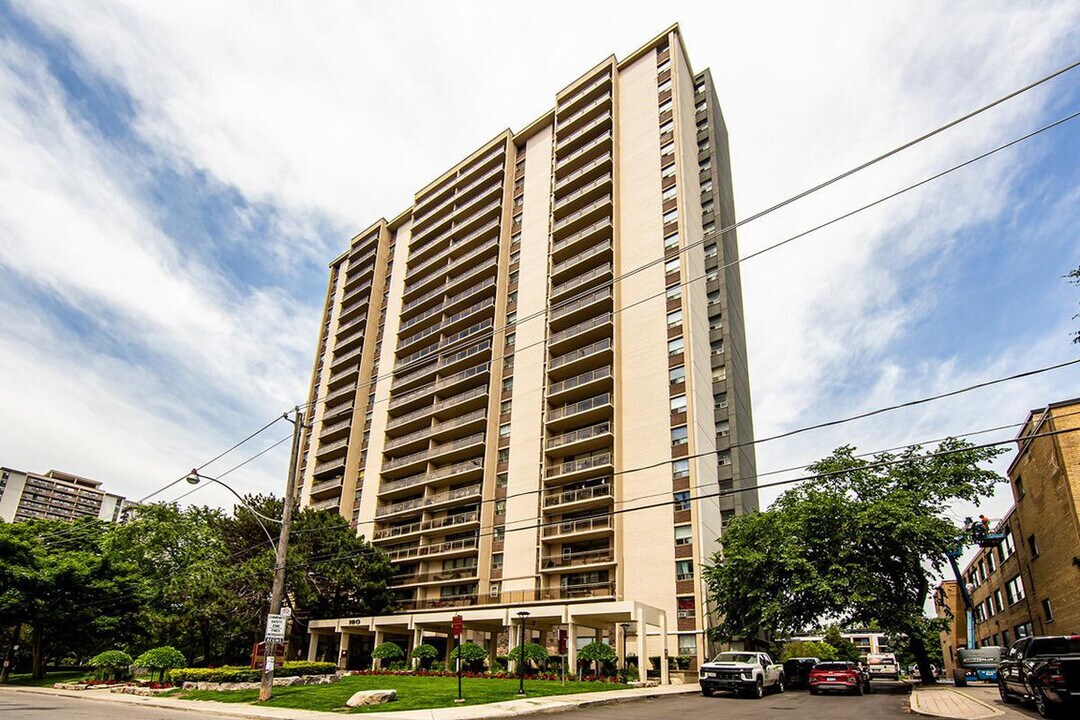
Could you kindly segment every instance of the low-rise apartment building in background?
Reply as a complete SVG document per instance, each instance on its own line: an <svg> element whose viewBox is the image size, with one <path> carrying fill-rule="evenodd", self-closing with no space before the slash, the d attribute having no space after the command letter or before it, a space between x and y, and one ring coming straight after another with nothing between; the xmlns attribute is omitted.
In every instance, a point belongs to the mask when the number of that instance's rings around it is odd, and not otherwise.
<svg viewBox="0 0 1080 720"><path fill-rule="evenodd" d="M982 548L962 572L974 604L976 646L1007 646L1028 635L1080 634L1080 398L1054 403L1030 413L1017 437L1018 453L1007 472L1014 500L1013 506L993 530L1006 536L998 548ZM965 612L954 581L942 583L935 597L939 616L954 617L950 632L941 634L947 672L954 667L955 650L966 645Z"/></svg>
<svg viewBox="0 0 1080 720"><path fill-rule="evenodd" d="M121 496L103 491L99 481L55 470L41 474L0 467L0 521L15 522L33 519L70 520L85 518L95 518L115 522L121 520L132 503Z"/></svg>

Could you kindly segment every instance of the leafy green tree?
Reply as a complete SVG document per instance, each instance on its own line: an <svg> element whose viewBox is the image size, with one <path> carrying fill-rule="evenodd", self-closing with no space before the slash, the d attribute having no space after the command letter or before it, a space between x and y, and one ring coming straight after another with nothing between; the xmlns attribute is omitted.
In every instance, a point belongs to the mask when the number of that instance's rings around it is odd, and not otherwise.
<svg viewBox="0 0 1080 720"><path fill-rule="evenodd" d="M382 643L374 648L371 654L373 658L393 662L401 660L405 657L405 653L400 646L392 642L388 641Z"/></svg>
<svg viewBox="0 0 1080 720"><path fill-rule="evenodd" d="M837 660L837 652L835 648L826 642L802 641L790 641L783 645L780 655L780 661L785 662L789 659L797 657L815 657L823 661Z"/></svg>
<svg viewBox="0 0 1080 720"><path fill-rule="evenodd" d="M462 643L451 651L450 657L454 661L460 656L466 667L471 670L480 670L487 659L487 652L484 647L474 642L469 641Z"/></svg>
<svg viewBox="0 0 1080 720"><path fill-rule="evenodd" d="M164 682L167 671L176 668L185 667L187 663L183 654L171 646L162 646L148 650L137 657L134 661L134 666L151 670L151 679L155 670L159 673L160 680Z"/></svg>
<svg viewBox="0 0 1080 720"><path fill-rule="evenodd" d="M118 650L110 650L99 654L90 659L88 664L97 670L99 679L106 680L112 679L119 680L123 679L128 675L130 667L133 663L133 659L128 653Z"/></svg>
<svg viewBox="0 0 1080 720"><path fill-rule="evenodd" d="M834 625L827 627L824 638L824 643L834 649L837 660L851 662L855 663L859 662L861 654L853 642L842 636L839 626Z"/></svg>
<svg viewBox="0 0 1080 720"><path fill-rule="evenodd" d="M600 675L602 665L606 663L613 664L617 662L618 657L614 649L610 646L597 640L589 643L579 650L577 656L579 661L584 662L593 663L595 674Z"/></svg>
<svg viewBox="0 0 1080 720"><path fill-rule="evenodd" d="M537 667L547 659L548 655L547 649L543 646L536 643L524 643L524 654L525 662L537 666ZM518 644L511 648L507 656L509 661L518 662L522 655L522 645Z"/></svg>
<svg viewBox="0 0 1080 720"><path fill-rule="evenodd" d="M889 636L907 635L925 681L932 681L927 632L941 627L942 621L923 617L923 608L930 591L930 573L942 574L946 552L965 542L964 533L946 516L952 504L960 500L976 503L991 494L1000 476L979 466L1004 451L994 448L978 448L957 439L942 441L935 453L924 455L920 447L912 447L899 454L882 453L869 460L857 458L852 447L843 447L809 468L817 478L784 493L768 511L734 518L725 533L722 551L716 554L705 574L712 600L724 617L717 634L724 638L795 634L800 628L816 625L819 618L834 617L846 624L864 624L875 620Z"/></svg>

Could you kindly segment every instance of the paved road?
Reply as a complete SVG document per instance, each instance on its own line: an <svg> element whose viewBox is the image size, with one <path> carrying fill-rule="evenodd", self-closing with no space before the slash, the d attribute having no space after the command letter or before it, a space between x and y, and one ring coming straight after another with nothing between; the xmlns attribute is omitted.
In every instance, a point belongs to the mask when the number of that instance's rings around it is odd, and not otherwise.
<svg viewBox="0 0 1080 720"><path fill-rule="evenodd" d="M205 717L220 720L221 716L213 716L195 712L142 707L61 696L24 692L0 692L0 716L5 720L200 720Z"/></svg>
<svg viewBox="0 0 1080 720"><path fill-rule="evenodd" d="M1005 717L1011 720L1021 718L1040 718L1033 704L1016 702L1008 704L1001 703L999 692L996 687L992 685L979 684L966 687L963 691L981 701L988 704L1005 713Z"/></svg>
<svg viewBox="0 0 1080 720"><path fill-rule="evenodd" d="M728 717L748 720L782 718L793 720L896 720L904 716L909 687L903 683L886 681L874 681L872 693L861 697L834 695L811 696L805 691L789 690L783 694L770 694L759 700L744 699L729 693L720 693L710 698L697 695L686 695L583 709L557 715L560 720L655 720L659 718L684 718L688 720Z"/></svg>

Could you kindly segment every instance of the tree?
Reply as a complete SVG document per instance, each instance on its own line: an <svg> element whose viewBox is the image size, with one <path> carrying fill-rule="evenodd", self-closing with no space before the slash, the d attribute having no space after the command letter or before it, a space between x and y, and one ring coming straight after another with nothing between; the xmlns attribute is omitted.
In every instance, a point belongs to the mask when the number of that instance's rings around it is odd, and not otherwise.
<svg viewBox="0 0 1080 720"><path fill-rule="evenodd" d="M898 455L882 453L869 460L857 458L852 447L843 447L809 468L816 478L784 493L768 511L734 518L725 532L722 551L715 555L705 573L711 598L724 617L716 632L724 638L791 634L828 616L848 625L875 622L890 636L907 635L925 682L932 681L926 631L941 627L943 621L923 618L923 607L930 591L930 572L943 573L946 552L964 543L964 532L945 517L951 504L959 500L975 503L990 495L1000 476L979 466L1004 451L994 448L976 448L969 443L951 439L942 442L934 453L923 455L921 447L911 447Z"/></svg>
<svg viewBox="0 0 1080 720"><path fill-rule="evenodd" d="M615 664L618 657L614 649L610 646L597 640L589 643L579 650L577 657L579 661L589 662L594 664L594 670L597 675L601 674L601 668L604 663Z"/></svg>
<svg viewBox="0 0 1080 720"><path fill-rule="evenodd" d="M110 650L99 654L90 659L88 664L97 670L99 679L106 680L112 679L119 680L124 679L130 671L130 667L133 663L133 659L128 653L118 650Z"/></svg>
<svg viewBox="0 0 1080 720"><path fill-rule="evenodd" d="M536 643L529 642L524 644L524 654L525 662L539 667L548 657L547 649L543 646ZM508 654L508 660L518 662L522 656L522 645L518 644L511 648Z"/></svg>
<svg viewBox="0 0 1080 720"><path fill-rule="evenodd" d="M153 671L158 671L161 682L165 682L165 675L167 671L175 668L184 667L187 663L184 655L171 646L162 646L147 650L134 660L134 666L151 670L151 680L153 676Z"/></svg>
<svg viewBox="0 0 1080 720"><path fill-rule="evenodd" d="M390 662L396 662L401 660L405 657L405 653L400 646L390 641L386 641L375 647L371 654L373 658Z"/></svg>
<svg viewBox="0 0 1080 720"><path fill-rule="evenodd" d="M480 645L472 641L462 643L451 651L450 658L455 661L459 656L468 669L473 670L481 670L487 658L487 651Z"/></svg>
<svg viewBox="0 0 1080 720"><path fill-rule="evenodd" d="M801 641L792 641L784 644L780 656L780 661L783 662L794 657L815 657L823 661L837 660L836 649L825 642Z"/></svg>
<svg viewBox="0 0 1080 720"><path fill-rule="evenodd" d="M419 666L425 669L429 667L434 660L438 658L439 654L438 650L433 646L428 644L420 644L415 647L410 654L410 657L418 662Z"/></svg>
<svg viewBox="0 0 1080 720"><path fill-rule="evenodd" d="M861 654L852 641L846 638L843 638L839 626L834 625L827 627L823 642L833 649L837 660L858 663L861 657Z"/></svg>

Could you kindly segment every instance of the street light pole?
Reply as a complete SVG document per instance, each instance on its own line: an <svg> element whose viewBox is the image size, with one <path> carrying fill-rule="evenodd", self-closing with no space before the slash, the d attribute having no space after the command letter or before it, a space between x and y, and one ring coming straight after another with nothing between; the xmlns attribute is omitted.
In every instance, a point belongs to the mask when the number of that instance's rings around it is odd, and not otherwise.
<svg viewBox="0 0 1080 720"><path fill-rule="evenodd" d="M288 543L296 494L296 479L302 430L304 425L299 407L294 407L294 418L290 420L287 414L283 417L293 423L294 429L285 496L280 534L277 544L270 604L270 615L278 615L281 609L285 585L285 569ZM259 698L261 702L271 698L274 673L275 643L266 640L266 659L263 670Z"/></svg>
<svg viewBox="0 0 1080 720"><path fill-rule="evenodd" d="M622 630L622 667L623 681L625 682L628 677L627 650L627 634L630 627L630 622L624 622L619 624Z"/></svg>
<svg viewBox="0 0 1080 720"><path fill-rule="evenodd" d="M519 656L519 688L518 697L525 697L524 683L525 667L525 620L531 614L527 611L521 610L517 614L521 621L520 633Z"/></svg>

